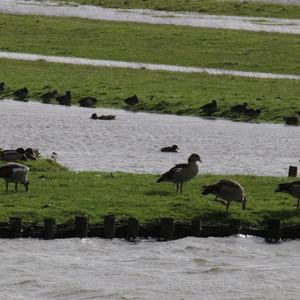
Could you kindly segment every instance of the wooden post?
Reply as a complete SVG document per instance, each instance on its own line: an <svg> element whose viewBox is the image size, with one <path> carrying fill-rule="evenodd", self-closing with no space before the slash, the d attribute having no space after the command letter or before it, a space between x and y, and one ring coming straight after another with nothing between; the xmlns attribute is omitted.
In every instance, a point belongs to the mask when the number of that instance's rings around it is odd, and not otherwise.
<svg viewBox="0 0 300 300"><path fill-rule="evenodd" d="M85 238L87 236L88 230L88 218L85 216L76 216L75 219L75 227L74 229L76 237L83 238Z"/></svg>
<svg viewBox="0 0 300 300"><path fill-rule="evenodd" d="M139 224L137 219L133 218L129 218L128 220L127 231L127 238L130 239L136 239L138 237L139 229Z"/></svg>
<svg viewBox="0 0 300 300"><path fill-rule="evenodd" d="M54 238L55 234L55 220L51 218L48 218L44 219L44 228L43 235L44 239L49 240Z"/></svg>
<svg viewBox="0 0 300 300"><path fill-rule="evenodd" d="M165 240L172 240L174 237L174 230L175 228L174 219L170 218L163 218L161 219L160 228L160 233L161 237Z"/></svg>
<svg viewBox="0 0 300 300"><path fill-rule="evenodd" d="M297 177L297 167L295 166L289 166L289 170L288 175L290 177Z"/></svg>
<svg viewBox="0 0 300 300"><path fill-rule="evenodd" d="M230 219L229 225L230 235L234 235L239 233L240 231L241 224L240 220L232 219L231 221Z"/></svg>
<svg viewBox="0 0 300 300"><path fill-rule="evenodd" d="M104 217L104 238L111 239L115 237L115 216L113 215L108 215Z"/></svg>
<svg viewBox="0 0 300 300"><path fill-rule="evenodd" d="M268 222L268 226L267 233L266 242L271 243L275 243L280 242L281 238L281 223L279 219L270 219Z"/></svg>
<svg viewBox="0 0 300 300"><path fill-rule="evenodd" d="M11 229L11 237L14 238L20 238L22 234L22 219L19 217L10 217L9 220L10 225Z"/></svg>
<svg viewBox="0 0 300 300"><path fill-rule="evenodd" d="M197 219L193 219L191 223L192 235L196 237L200 237L201 235L202 228L202 224L201 220L196 218Z"/></svg>

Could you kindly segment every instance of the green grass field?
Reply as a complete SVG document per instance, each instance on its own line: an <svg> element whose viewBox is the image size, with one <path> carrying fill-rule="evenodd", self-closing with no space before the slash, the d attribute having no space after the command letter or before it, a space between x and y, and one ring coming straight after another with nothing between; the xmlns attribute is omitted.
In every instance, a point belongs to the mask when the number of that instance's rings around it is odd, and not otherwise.
<svg viewBox="0 0 300 300"><path fill-rule="evenodd" d="M295 209L296 200L288 195L273 192L278 183L292 180L287 178L247 176L239 175L225 177L239 181L245 188L248 198L248 206L244 212L239 203L232 203L229 214L225 214L225 207L221 204L214 201L212 195L203 196L201 193L203 185L213 183L225 176L218 175L200 175L184 185L183 195L176 195L174 183L156 183L157 175L143 175L124 173L76 172L69 171L52 161L40 160L41 161L25 162L31 169L29 176L30 181L29 192L25 192L24 187L20 184L18 193L14 193L14 184L10 185L9 194L5 193L4 180L0 190L0 221L5 221L11 216L21 216L25 222L42 222L44 218L49 217L55 218L57 223L67 222L77 215L87 215L92 223L100 222L105 214L115 214L118 220L130 217L135 217L141 222L154 221L162 217L171 217L178 221L189 221L193 218L198 217L205 221L218 222L234 219L239 219L245 224L259 224L270 218L279 218L285 223L300 223L300 212Z"/></svg>
<svg viewBox="0 0 300 300"><path fill-rule="evenodd" d="M67 90L71 90L73 97L73 104L78 104L79 99L86 96L93 96L97 98L99 107L126 108L123 99L134 94L140 96L141 102L134 110L146 111L184 115L194 115L199 116L204 115L199 107L215 98L220 108L214 116L232 119L239 119L229 111L231 106L239 103L248 102L250 107L261 108L263 113L256 121L261 122L283 122L283 116L293 114L300 110L300 84L293 80L273 80L223 76L213 76L202 74L192 74L165 72L158 72L143 70L136 70L112 68L105 68L48 63L42 61L30 62L0 59L0 81L6 82L7 88L0 96L2 98L11 97L12 91L25 86L29 87L29 98L38 100L41 94L49 90L57 89L61 95Z"/></svg>
<svg viewBox="0 0 300 300"><path fill-rule="evenodd" d="M273 4L268 4L260 2L254 2L231 0L156 0L148 0L146 1L138 0L74 0L58 0L62 2L69 2L83 4L98 5L103 7L122 8L130 8L149 9L173 11L189 11L209 14L226 15L249 16L267 17L288 18L299 18L300 14L300 6Z"/></svg>
<svg viewBox="0 0 300 300"><path fill-rule="evenodd" d="M255 71L276 73L299 74L299 63L300 43L297 35L215 29L196 28L180 26L140 24L134 23L99 21L74 18L44 17L34 16L8 15L2 14L0 26L0 51L20 52L101 59L130 61L188 66L195 66L237 70L244 71Z"/></svg>

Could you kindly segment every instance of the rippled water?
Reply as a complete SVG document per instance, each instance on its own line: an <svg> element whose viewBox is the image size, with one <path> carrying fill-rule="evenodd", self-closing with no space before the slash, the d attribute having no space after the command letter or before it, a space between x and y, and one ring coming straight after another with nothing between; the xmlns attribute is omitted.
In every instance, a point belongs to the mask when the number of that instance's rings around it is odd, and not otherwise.
<svg viewBox="0 0 300 300"><path fill-rule="evenodd" d="M300 291L299 279L300 275L300 241L287 242L277 245L270 245L255 237L241 237L223 238L188 238L168 242L140 241L135 244L120 240L86 239L69 239L49 241L24 239L0 241L0 278L1 300L14 299L136 299L212 299L216 300L267 299L298 299Z"/></svg>
<svg viewBox="0 0 300 300"><path fill-rule="evenodd" d="M4 148L31 147L38 147L44 156L50 156L52 151L58 152L58 161L75 170L91 170L160 173L167 170L176 163L185 162L191 153L199 153L203 161L199 173L233 174L234 173L283 176L287 175L289 165L297 165L299 160L300 136L300 127L287 126L276 124L262 124L235 122L220 120L208 120L196 117L190 117L144 113L134 113L122 110L81 108L73 106L48 105L35 102L22 102L7 100L1 100L0 105L0 146ZM117 116L115 121L90 120L90 115L95 112L99 114L112 114ZM181 149L181 153L160 153L160 147L175 144Z"/></svg>

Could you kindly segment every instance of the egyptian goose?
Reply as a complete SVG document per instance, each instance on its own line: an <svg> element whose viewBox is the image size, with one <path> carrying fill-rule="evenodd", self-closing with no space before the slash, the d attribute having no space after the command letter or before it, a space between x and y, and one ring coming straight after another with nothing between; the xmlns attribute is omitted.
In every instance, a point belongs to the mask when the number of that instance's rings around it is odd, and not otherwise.
<svg viewBox="0 0 300 300"><path fill-rule="evenodd" d="M190 180L191 179L197 175L198 171L198 167L196 163L197 161L202 162L199 155L197 154L192 154L188 159L188 163L186 164L178 164L176 165L168 171L160 176L157 181L158 183L164 181L166 181L171 182L176 184L176 191L178 194L178 192L182 193L183 183Z"/></svg>
<svg viewBox="0 0 300 300"><path fill-rule="evenodd" d="M14 182L15 184L15 190L17 193L17 186L19 182L25 186L25 189L28 193L28 188L29 184L28 175L29 168L26 166L22 164L18 163L8 163L0 167L0 178L4 179L6 183L6 192L8 192L8 183L10 182Z"/></svg>
<svg viewBox="0 0 300 300"><path fill-rule="evenodd" d="M204 189L202 193L204 195L210 194L214 194L216 196L215 200L225 205L226 207L226 212L228 212L229 206L231 201L241 202L243 210L246 208L247 197L246 196L244 189L238 182L231 180L225 179L221 179L221 180L213 184L204 186ZM221 198L223 200L221 200L217 198Z"/></svg>

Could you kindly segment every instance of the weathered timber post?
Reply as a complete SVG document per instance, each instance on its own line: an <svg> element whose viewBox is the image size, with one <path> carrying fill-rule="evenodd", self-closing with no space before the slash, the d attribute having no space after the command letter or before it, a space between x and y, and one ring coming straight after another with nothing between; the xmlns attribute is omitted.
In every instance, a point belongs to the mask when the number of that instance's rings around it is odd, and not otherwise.
<svg viewBox="0 0 300 300"><path fill-rule="evenodd" d="M290 177L297 177L297 167L295 166L289 166L289 170L288 175Z"/></svg>
<svg viewBox="0 0 300 300"><path fill-rule="evenodd" d="M19 217L11 217L10 216L9 221L11 232L11 237L14 238L20 238L22 234L22 219Z"/></svg>
<svg viewBox="0 0 300 300"><path fill-rule="evenodd" d="M113 215L108 215L104 217L104 238L111 239L115 237L115 216Z"/></svg>
<svg viewBox="0 0 300 300"><path fill-rule="evenodd" d="M266 242L271 243L275 243L280 242L281 238L281 223L279 219L270 219L268 222L268 226L267 233Z"/></svg>
<svg viewBox="0 0 300 300"><path fill-rule="evenodd" d="M166 240L171 240L174 238L174 234L175 228L174 219L170 218L162 218L160 224L160 234L161 238L165 239Z"/></svg>
<svg viewBox="0 0 300 300"><path fill-rule="evenodd" d="M139 231L139 224L137 219L133 218L129 218L128 220L127 229L127 239L136 239L138 237Z"/></svg>
<svg viewBox="0 0 300 300"><path fill-rule="evenodd" d="M232 219L231 221L230 219L229 225L230 235L238 234L240 231L241 224L240 220Z"/></svg>
<svg viewBox="0 0 300 300"><path fill-rule="evenodd" d="M196 237L200 237L201 235L202 227L202 223L200 219L195 218L195 219L192 220L191 225L191 229L192 235Z"/></svg>
<svg viewBox="0 0 300 300"><path fill-rule="evenodd" d="M88 230L88 218L85 216L76 216L74 226L75 224L74 230L76 237L83 238L85 238L87 236Z"/></svg>
<svg viewBox="0 0 300 300"><path fill-rule="evenodd" d="M55 220L51 218L48 218L44 219L44 226L43 235L44 239L49 240L54 238L55 234Z"/></svg>

